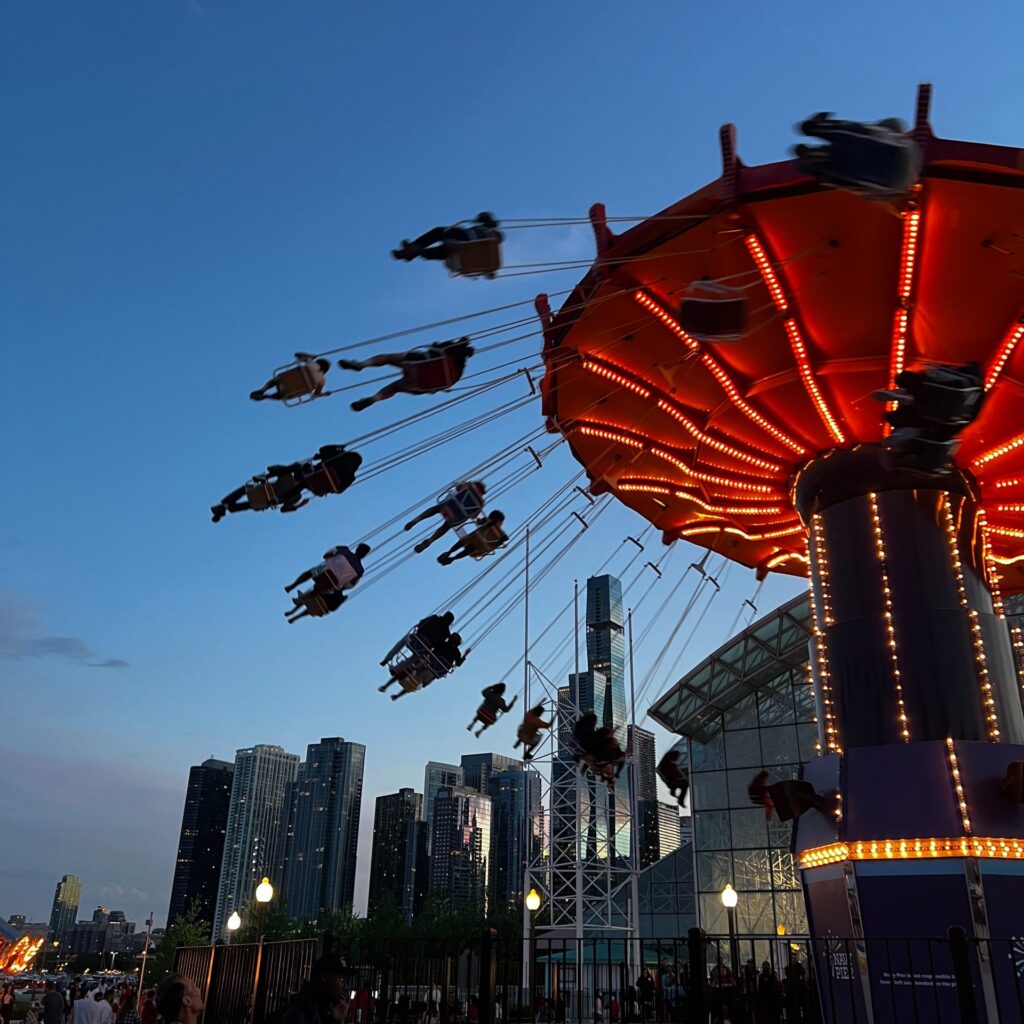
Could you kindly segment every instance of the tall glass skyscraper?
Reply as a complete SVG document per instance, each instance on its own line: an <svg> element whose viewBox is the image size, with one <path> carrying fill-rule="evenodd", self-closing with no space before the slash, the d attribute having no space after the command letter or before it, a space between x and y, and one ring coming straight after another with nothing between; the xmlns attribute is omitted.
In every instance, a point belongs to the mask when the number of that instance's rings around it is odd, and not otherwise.
<svg viewBox="0 0 1024 1024"><path fill-rule="evenodd" d="M489 773L486 790L491 800L491 836L489 904L493 910L512 904L521 907L526 867L538 857L543 839L543 813L541 809L541 780L536 773L514 767Z"/></svg>
<svg viewBox="0 0 1024 1024"><path fill-rule="evenodd" d="M64 875L56 887L47 934L49 940L58 940L75 925L81 897L81 879L74 875Z"/></svg>
<svg viewBox="0 0 1024 1024"><path fill-rule="evenodd" d="M308 746L306 758L290 791L290 814L280 873L282 891L289 916L315 920L322 914L340 910L353 904L357 848L366 746L333 737Z"/></svg>
<svg viewBox="0 0 1024 1024"><path fill-rule="evenodd" d="M254 898L255 889L262 877L268 876L279 885L277 869L287 822L289 787L297 778L299 756L284 751L280 746L260 744L236 752L223 856L212 935L215 940L223 937L225 924L232 911L245 906Z"/></svg>
<svg viewBox="0 0 1024 1024"><path fill-rule="evenodd" d="M476 907L486 912L490 878L491 820L491 798L474 790L458 786L445 786L437 790L433 812L430 870L430 892L447 892L453 912Z"/></svg>
<svg viewBox="0 0 1024 1024"><path fill-rule="evenodd" d="M190 769L179 839L179 843L167 920L167 926L196 906L201 920L212 927L223 854L234 767L232 763L211 758Z"/></svg>

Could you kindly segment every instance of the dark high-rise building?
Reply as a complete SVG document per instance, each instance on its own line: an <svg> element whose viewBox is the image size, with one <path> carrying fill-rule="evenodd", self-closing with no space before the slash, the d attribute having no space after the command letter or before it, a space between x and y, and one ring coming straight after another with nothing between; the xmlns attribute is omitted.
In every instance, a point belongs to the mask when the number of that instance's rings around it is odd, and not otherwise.
<svg viewBox="0 0 1024 1024"><path fill-rule="evenodd" d="M482 793L488 793L488 781L491 774L511 769L520 769L524 766L522 761L505 755L495 753L463 754L461 758L462 778L462 783L465 787L475 789Z"/></svg>
<svg viewBox="0 0 1024 1024"><path fill-rule="evenodd" d="M433 810L435 798L439 789L444 786L463 786L463 774L461 766L438 762L429 761L425 768L423 798L423 815L426 825L426 839L427 855L431 853L433 822Z"/></svg>
<svg viewBox="0 0 1024 1024"><path fill-rule="evenodd" d="M211 758L190 769L179 838L179 843L167 919L168 927L195 905L198 909L198 918L212 927L216 904L217 888L221 869L234 767L232 763Z"/></svg>
<svg viewBox="0 0 1024 1024"><path fill-rule="evenodd" d="M587 579L587 608L586 631L588 668L592 682L599 672L604 678L604 687L591 692L587 708L596 711L600 723L609 728L621 728L626 723L625 678L625 645L621 582L618 578L608 575Z"/></svg>
<svg viewBox="0 0 1024 1024"><path fill-rule="evenodd" d="M368 913L372 917L385 894L390 894L396 907L407 922L411 921L417 908L417 870L420 866L421 848L425 842L425 824L422 820L422 795L414 792L411 788L402 788L397 793L380 796L376 799L369 890Z"/></svg>
<svg viewBox="0 0 1024 1024"><path fill-rule="evenodd" d="M48 940L58 940L75 925L81 897L81 881L79 877L74 875L65 875L57 885L52 906L48 930Z"/></svg>
<svg viewBox="0 0 1024 1024"><path fill-rule="evenodd" d="M458 786L444 786L437 791L434 805L430 865L430 891L447 893L452 911L476 908L486 911L490 876L491 822L491 798L474 790Z"/></svg>
<svg viewBox="0 0 1024 1024"><path fill-rule="evenodd" d="M493 910L512 904L522 906L524 881L527 865L538 858L543 838L543 826L541 806L541 780L538 773L515 767L491 772L488 779L488 794L491 800L491 823L489 905Z"/></svg>
<svg viewBox="0 0 1024 1024"><path fill-rule="evenodd" d="M289 916L315 920L322 914L337 911L353 904L359 822L366 746L336 737L308 745L306 761L301 765L298 777L291 787L289 817L280 876L282 891Z"/></svg>

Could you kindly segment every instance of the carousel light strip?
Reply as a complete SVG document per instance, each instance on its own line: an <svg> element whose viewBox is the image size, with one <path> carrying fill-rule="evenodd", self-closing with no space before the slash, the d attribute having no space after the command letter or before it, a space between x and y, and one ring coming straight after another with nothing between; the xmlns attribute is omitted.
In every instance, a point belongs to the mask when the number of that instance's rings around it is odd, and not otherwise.
<svg viewBox="0 0 1024 1024"><path fill-rule="evenodd" d="M696 440L736 459L772 473L781 474L785 470L779 464L757 456L719 439L705 432L651 382L608 359L585 356L582 361L582 366L585 371L599 375L620 384L644 398L656 396L658 408L670 415L694 436Z"/></svg>
<svg viewBox="0 0 1024 1024"><path fill-rule="evenodd" d="M812 595L810 603L824 709L826 746L829 752L841 753L834 719L827 650L823 626L827 627L833 624L832 612L830 600L829 575L827 553L823 535L821 513L812 516L811 537L822 599L822 614L823 622L819 622L816 604Z"/></svg>
<svg viewBox="0 0 1024 1024"><path fill-rule="evenodd" d="M818 384L798 326L794 319L790 318L783 323L806 390L834 441L838 444L845 444L845 437L826 402Z"/></svg>
<svg viewBox="0 0 1024 1024"><path fill-rule="evenodd" d="M1024 860L1024 841L1014 838L998 838L963 836L953 837L869 840L846 843L839 842L806 850L799 854L800 869L816 868L849 860L899 860L957 858L970 857L984 859Z"/></svg>
<svg viewBox="0 0 1024 1024"><path fill-rule="evenodd" d="M641 441L626 434L604 428L593 427L586 425L579 425L576 429L586 436L590 436L612 441L636 448L641 449L645 446Z"/></svg>
<svg viewBox="0 0 1024 1024"><path fill-rule="evenodd" d="M723 487L730 487L742 491L769 495L775 497L779 496L778 489L770 485L753 483L735 478L719 476L694 469L687 465L684 461L661 448L654 447L650 449L652 455L670 462L686 474L703 482Z"/></svg>
<svg viewBox="0 0 1024 1024"><path fill-rule="evenodd" d="M943 496L942 503L946 524L947 538L954 570L961 605L968 617L988 731L989 738L994 741L998 741L1000 734L992 685L989 677L982 633L977 611L969 606L963 578L963 573L952 512L949 506L948 497Z"/></svg>
<svg viewBox="0 0 1024 1024"><path fill-rule="evenodd" d="M896 378L905 367L909 327L909 309L918 254L918 239L921 223L921 211L913 206L904 211L897 295L899 305L894 316L891 346L890 369L888 386L891 390L896 387ZM886 407L891 411L896 405L891 402Z"/></svg>
<svg viewBox="0 0 1024 1024"><path fill-rule="evenodd" d="M783 551L774 555L765 562L765 568L770 571L787 561L792 560L798 560L802 562L806 565L810 562L807 555L797 552L787 552Z"/></svg>
<svg viewBox="0 0 1024 1024"><path fill-rule="evenodd" d="M1007 513L1019 513L1024 512L1024 503L1001 503L993 506L993 511Z"/></svg>
<svg viewBox="0 0 1024 1024"><path fill-rule="evenodd" d="M1010 440L990 449L972 461L972 466L979 467L984 465L1020 448L1024 443L1024 434L1020 434Z"/></svg>
<svg viewBox="0 0 1024 1024"><path fill-rule="evenodd" d="M761 241L754 233L746 235L745 242L766 287L778 310L786 316L784 327L805 389L833 440L838 444L845 444L845 438L825 399L817 380L799 327L786 298L784 290Z"/></svg>
<svg viewBox="0 0 1024 1024"><path fill-rule="evenodd" d="M986 391L991 389L998 379L1006 364L1014 352L1024 334L1024 322L1020 321L1008 333L986 374L984 387Z"/></svg>
<svg viewBox="0 0 1024 1024"><path fill-rule="evenodd" d="M985 577L992 597L994 611L999 618L1005 619L1005 609L1003 604L998 571L997 571L989 538L989 530L984 509L978 509L978 518L981 534L985 566ZM999 510L1002 506L997 505L995 509ZM1024 505L1019 509L1024 512Z"/></svg>
<svg viewBox="0 0 1024 1024"><path fill-rule="evenodd" d="M603 377L612 381L645 398L649 398L651 394L649 389L626 376L592 360L584 359L582 363L584 370Z"/></svg>
<svg viewBox="0 0 1024 1024"><path fill-rule="evenodd" d="M808 659L806 671L806 682L811 691L812 695L814 694L814 684L813 671L810 659ZM819 732L815 740L815 752L820 757L822 749ZM817 726L818 718L814 715L813 721ZM810 598L812 605L813 603L813 598Z"/></svg>
<svg viewBox="0 0 1024 1024"><path fill-rule="evenodd" d="M1018 477L1006 478L990 482L986 482L986 485L995 489L1004 489L1017 486L1024 482L1024 478Z"/></svg>
<svg viewBox="0 0 1024 1024"><path fill-rule="evenodd" d="M634 299L673 332L686 346L689 350L699 355L701 362L715 378L733 405L752 421L792 451L799 455L807 454L806 448L772 423L745 401L729 375L713 357L703 349L699 342L686 332L677 321L643 291L638 289L634 294Z"/></svg>
<svg viewBox="0 0 1024 1024"><path fill-rule="evenodd" d="M954 742L950 736L946 738L947 756L949 762L951 778L965 835L971 835L971 826L965 794L962 784Z"/></svg>
<svg viewBox="0 0 1024 1024"><path fill-rule="evenodd" d="M1015 556L1000 556L993 553L991 557L993 562L1000 565L1010 566L1024 560L1024 554L1020 554ZM993 530L990 526L990 532Z"/></svg>
<svg viewBox="0 0 1024 1024"><path fill-rule="evenodd" d="M900 732L904 742L910 742L909 722L903 697L896 637L894 626L892 596L889 584L883 535L879 507L876 493L870 492L869 497L875 546L879 562L883 597L883 611L897 702L897 717L899 721Z"/></svg>
<svg viewBox="0 0 1024 1024"><path fill-rule="evenodd" d="M993 535L1015 539L1020 539L1024 538L1024 529L1018 529L994 525L988 525L988 532ZM996 557L994 555L994 560L1001 564L1012 564L1019 559L1016 558L1007 559Z"/></svg>
<svg viewBox="0 0 1024 1024"><path fill-rule="evenodd" d="M792 527L782 528L777 530L758 533L749 533L738 527L727 525L686 527L677 531L679 537L686 539L698 536L723 533L738 536L745 540L752 541L761 541L777 539L803 533L803 525L798 523Z"/></svg>
<svg viewBox="0 0 1024 1024"><path fill-rule="evenodd" d="M691 492L684 489L668 487L658 484L619 482L616 486L617 491L658 494L670 494L675 497L692 502L705 511L717 515L732 515L765 516L778 515L787 511L784 507L762 505L721 507L710 504Z"/></svg>

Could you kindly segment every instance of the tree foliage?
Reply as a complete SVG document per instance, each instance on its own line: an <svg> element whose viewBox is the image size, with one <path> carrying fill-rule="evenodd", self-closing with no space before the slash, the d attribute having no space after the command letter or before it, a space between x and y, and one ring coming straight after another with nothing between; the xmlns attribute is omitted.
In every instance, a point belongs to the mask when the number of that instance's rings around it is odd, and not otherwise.
<svg viewBox="0 0 1024 1024"><path fill-rule="evenodd" d="M173 969L176 949L181 946L195 946L208 944L210 940L210 927L208 922L202 919L200 902L195 899L184 915L180 916L167 928L164 937L156 951L147 958L145 983L147 987L157 984L169 975Z"/></svg>

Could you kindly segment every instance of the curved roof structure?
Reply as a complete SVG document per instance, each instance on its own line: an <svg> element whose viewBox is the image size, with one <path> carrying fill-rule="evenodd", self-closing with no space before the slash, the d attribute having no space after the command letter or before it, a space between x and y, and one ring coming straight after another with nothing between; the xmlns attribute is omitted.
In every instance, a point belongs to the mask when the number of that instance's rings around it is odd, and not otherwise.
<svg viewBox="0 0 1024 1024"><path fill-rule="evenodd" d="M775 679L782 671L799 667L808 661L808 643L813 636L807 595L800 595L779 607L732 638L673 685L650 709L650 716L668 729L680 735L706 742L716 729L715 722L726 711L745 697Z"/></svg>
<svg viewBox="0 0 1024 1024"><path fill-rule="evenodd" d="M897 371L931 361L954 364L976 361L984 368L988 398L978 419L964 432L955 463L978 486L993 562L1008 591L1024 589L1024 334L1024 150L936 138L927 121L928 87L923 87L913 135L924 151L921 180L904 200L876 201L819 184L799 171L794 160L747 168L734 157L732 128L723 129L724 173L719 179L617 237L610 232L600 206L593 211L599 258L556 315L546 318L544 402L550 428L564 433L597 492L606 488L662 530L666 543L681 537L763 570L806 575L806 534L791 497L801 467L821 452L883 439L885 409L871 393L891 385ZM686 289L708 278L743 290L749 310L746 330L739 341L715 343L688 335L675 317Z"/></svg>

